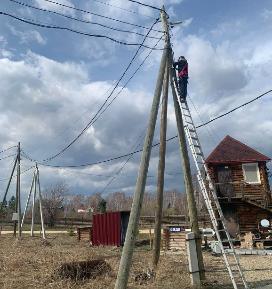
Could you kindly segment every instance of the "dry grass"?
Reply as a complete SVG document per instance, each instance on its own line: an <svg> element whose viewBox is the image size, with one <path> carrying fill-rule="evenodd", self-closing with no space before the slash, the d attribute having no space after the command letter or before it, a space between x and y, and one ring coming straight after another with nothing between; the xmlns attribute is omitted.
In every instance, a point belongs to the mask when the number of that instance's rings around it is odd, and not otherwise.
<svg viewBox="0 0 272 289"><path fill-rule="evenodd" d="M73 289L113 289L118 267L121 252L118 248L89 247L87 243L78 243L75 237L61 236L49 239L49 242L44 243L38 238L23 237L23 241L19 242L15 240L10 236L0 236L0 289L26 289L33 288L37 289L46 288L58 289L62 288ZM162 256L155 281L140 285L134 281L136 275L146 270L150 266L151 252L137 247L134 255L129 284L130 289L142 288L145 289L173 289L190 288L190 280L187 271L187 263L185 255L167 253ZM65 263L93 260L96 259L105 260L112 270L102 276L98 276L94 279L76 282L70 279L62 279L56 276L55 271ZM241 260L243 266L246 270L246 276L253 286L253 288L261 287L272 282L271 257L248 256L244 256ZM206 275L207 277L206 288L231 288L229 280L220 257L214 257L209 254L205 254L205 262L207 271Z"/></svg>

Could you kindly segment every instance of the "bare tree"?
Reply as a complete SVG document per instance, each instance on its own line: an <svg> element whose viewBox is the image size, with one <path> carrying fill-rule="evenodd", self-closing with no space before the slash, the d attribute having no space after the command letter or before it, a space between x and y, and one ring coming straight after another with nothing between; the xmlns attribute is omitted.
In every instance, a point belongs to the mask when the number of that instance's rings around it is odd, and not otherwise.
<svg viewBox="0 0 272 289"><path fill-rule="evenodd" d="M46 189L44 195L43 204L45 220L49 227L54 227L58 214L63 210L64 200L65 195L68 191L68 188L66 184L62 183L58 183L50 188Z"/></svg>
<svg viewBox="0 0 272 289"><path fill-rule="evenodd" d="M129 195L127 195L123 192L113 192L107 196L107 207L109 211L123 211L130 210L132 202L132 197Z"/></svg>

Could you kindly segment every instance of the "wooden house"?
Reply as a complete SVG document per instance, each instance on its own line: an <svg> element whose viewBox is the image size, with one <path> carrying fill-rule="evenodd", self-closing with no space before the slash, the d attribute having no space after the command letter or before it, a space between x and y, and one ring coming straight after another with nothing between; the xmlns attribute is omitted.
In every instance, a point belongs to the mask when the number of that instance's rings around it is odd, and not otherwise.
<svg viewBox="0 0 272 289"><path fill-rule="evenodd" d="M229 232L233 236L258 229L260 220L265 218L272 221L272 208L271 195L268 174L267 163L271 159L230 136L226 136L218 145L206 159L210 175L215 184L216 190L224 215L226 219Z"/></svg>

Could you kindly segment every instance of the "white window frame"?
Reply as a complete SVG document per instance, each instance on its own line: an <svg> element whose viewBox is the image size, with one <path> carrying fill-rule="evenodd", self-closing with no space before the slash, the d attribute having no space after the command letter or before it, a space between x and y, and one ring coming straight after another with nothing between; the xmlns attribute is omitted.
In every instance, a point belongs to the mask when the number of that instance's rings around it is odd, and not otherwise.
<svg viewBox="0 0 272 289"><path fill-rule="evenodd" d="M244 163L246 164L242 164L243 173L244 179L245 182L249 184L261 184L260 174L259 167L258 163ZM253 166L254 164L256 169L258 181L256 182L250 182L246 180L246 176L245 167L249 166Z"/></svg>

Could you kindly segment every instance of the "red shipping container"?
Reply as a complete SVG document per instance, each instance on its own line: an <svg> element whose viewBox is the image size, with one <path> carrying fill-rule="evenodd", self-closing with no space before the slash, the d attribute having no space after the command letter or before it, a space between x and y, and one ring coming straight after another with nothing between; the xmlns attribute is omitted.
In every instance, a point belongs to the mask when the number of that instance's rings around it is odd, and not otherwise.
<svg viewBox="0 0 272 289"><path fill-rule="evenodd" d="M102 214L94 214L93 217L92 231L91 242L93 246L98 246L102 245L107 246L123 246L125 239L129 217L130 212L126 211L119 212L109 212Z"/></svg>

